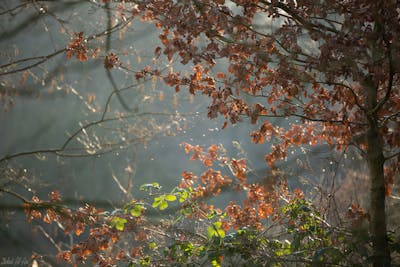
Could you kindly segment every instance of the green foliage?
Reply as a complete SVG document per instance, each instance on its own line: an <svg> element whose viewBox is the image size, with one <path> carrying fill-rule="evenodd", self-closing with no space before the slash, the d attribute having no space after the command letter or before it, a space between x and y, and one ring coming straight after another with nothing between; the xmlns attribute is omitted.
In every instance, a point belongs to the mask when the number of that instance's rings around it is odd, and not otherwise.
<svg viewBox="0 0 400 267"><path fill-rule="evenodd" d="M132 216L134 217L138 217L141 216L143 211L144 211L144 204L142 203L137 203L136 201L132 201L124 206L124 212L125 214L128 213Z"/></svg>
<svg viewBox="0 0 400 267"><path fill-rule="evenodd" d="M113 227L119 231L123 231L126 223L127 223L127 220L124 218L118 217L114 217L111 221L111 222L110 226Z"/></svg>
<svg viewBox="0 0 400 267"><path fill-rule="evenodd" d="M169 207L167 206L169 205L168 202L173 202L177 200L177 197L173 194L164 194L154 198L153 204L152 202L152 207L155 208L159 208L160 210L164 210Z"/></svg>
<svg viewBox="0 0 400 267"><path fill-rule="evenodd" d="M220 238L224 238L225 236L225 232L222 228L221 230L222 223L218 221L212 224L212 226L208 226L207 229L207 237L210 239L215 238L213 237Z"/></svg>
<svg viewBox="0 0 400 267"><path fill-rule="evenodd" d="M176 189L178 190L177 193L179 197L179 203L183 203L184 202L189 198L190 194L191 193L187 190L181 189Z"/></svg>

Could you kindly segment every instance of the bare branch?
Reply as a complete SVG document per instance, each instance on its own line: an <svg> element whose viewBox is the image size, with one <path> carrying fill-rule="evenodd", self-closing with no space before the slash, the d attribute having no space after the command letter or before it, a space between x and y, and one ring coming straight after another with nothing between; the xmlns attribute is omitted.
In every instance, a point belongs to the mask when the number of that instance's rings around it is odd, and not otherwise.
<svg viewBox="0 0 400 267"><path fill-rule="evenodd" d="M24 203L30 203L30 201L21 195L13 191L0 187L0 192L3 192L13 196L17 198L23 202Z"/></svg>
<svg viewBox="0 0 400 267"><path fill-rule="evenodd" d="M23 3L21 4L20 4L11 8L8 9L2 12L0 12L0 16L4 15L8 13L12 15L16 15L14 14L12 14L15 10L20 9L21 9L27 4Z"/></svg>
<svg viewBox="0 0 400 267"><path fill-rule="evenodd" d="M66 48L64 48L45 56L42 56L27 58L19 60L9 63L0 66L0 69L8 67L17 64L17 65L21 63L34 60L38 60L38 61L27 66L0 73L0 76L3 76L27 70L35 67L58 55L66 51Z"/></svg>

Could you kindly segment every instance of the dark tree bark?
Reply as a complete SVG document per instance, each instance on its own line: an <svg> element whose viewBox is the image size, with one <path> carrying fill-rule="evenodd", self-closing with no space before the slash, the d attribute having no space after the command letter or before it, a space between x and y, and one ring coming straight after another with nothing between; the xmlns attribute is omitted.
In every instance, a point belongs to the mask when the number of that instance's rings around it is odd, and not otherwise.
<svg viewBox="0 0 400 267"><path fill-rule="evenodd" d="M385 186L384 165L385 159L383 153L382 139L379 127L376 111L374 110L377 105L377 97L378 85L374 84L369 76L366 83L367 100L368 110L372 112L368 116L368 128L366 137L367 149L367 160L369 168L370 180L370 231L372 236L373 248L373 267L384 267L391 266L391 261L387 238L387 228L385 206L385 201L386 197L385 192Z"/></svg>

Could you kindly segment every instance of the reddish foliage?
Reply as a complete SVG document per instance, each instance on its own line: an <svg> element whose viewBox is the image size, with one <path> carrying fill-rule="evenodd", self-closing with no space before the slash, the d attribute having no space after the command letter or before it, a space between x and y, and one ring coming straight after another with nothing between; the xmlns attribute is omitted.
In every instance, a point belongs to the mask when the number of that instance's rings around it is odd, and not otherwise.
<svg viewBox="0 0 400 267"><path fill-rule="evenodd" d="M116 249L115 245L120 239L122 232L110 226L109 223L110 217L102 213L102 211L92 206L88 205L81 207L74 211L71 210L62 205L62 200L59 192L55 191L50 193L50 201L40 201L37 197L33 197L31 202L25 204L28 221L42 218L41 213L37 210L46 208L43 218L43 222L50 223L56 222L64 228L64 234L68 234L72 233L79 237L86 232L82 241L72 245L70 249L60 252L57 256L57 260L67 262L75 265L78 263L84 263L89 260L101 266L109 266L121 261L129 260L126 253L122 250ZM142 216L136 217L132 217L124 215L127 220L125 226L125 230L135 234L135 240L138 242L146 242L148 237L146 232L138 226L143 222Z"/></svg>
<svg viewBox="0 0 400 267"><path fill-rule="evenodd" d="M111 53L105 57L103 63L105 68L107 69L111 69L115 67L119 63L119 59L118 56L113 53Z"/></svg>
<svg viewBox="0 0 400 267"><path fill-rule="evenodd" d="M88 54L86 46L86 41L84 38L84 33L82 32L78 33L74 32L74 37L70 43L69 43L66 54L67 58L68 59L69 59L74 56L79 60L82 61L86 61L88 58Z"/></svg>
<svg viewBox="0 0 400 267"><path fill-rule="evenodd" d="M204 152L202 147L192 145L185 143L183 145L186 153L194 152L195 157L191 156L191 160L197 160L201 161L211 158L215 161L219 162L218 166L227 166L231 171L233 178L223 175L221 171L208 169L198 177L191 172L186 171L182 173L182 178L181 187L186 188L190 187L193 189L191 203L194 201L199 201L211 195L217 195L229 187L246 193L246 197L242 205L232 202L226 207L227 217L223 222L223 228L227 230L234 228L236 229L245 226L255 227L261 230L266 226L262 222L271 217L275 220L279 217L280 205L280 196L284 196L288 194L285 183L281 182L281 188L276 188L274 183L270 186L253 183L248 183L246 174L247 170L246 159L230 159L218 154L218 146L212 144L207 150L208 153ZM201 207L195 214L191 214L190 217L195 218L201 218L205 213L213 210L213 206L207 206L204 202L200 202ZM302 192L296 189L295 196L302 196Z"/></svg>
<svg viewBox="0 0 400 267"><path fill-rule="evenodd" d="M178 91L186 85L190 93L195 94L199 92L211 98L208 117L214 118L220 115L227 119L222 128L227 127L227 122L238 123L245 115L254 123L265 117L295 117L301 121L286 129L266 128L251 133L253 142L262 144L273 136L282 143L274 146L274 151L266 156L266 161L271 165L286 156L286 151L290 146L309 145L326 142L341 150L354 143L365 151L367 147L361 138L354 142L354 136L363 136L368 128L368 117L377 113L382 123L382 130L393 129L382 135L383 142L391 152L396 152L399 145L394 137L400 102L398 85L394 83L398 69L393 63L399 56L399 42L400 28L397 20L398 6L393 0L378 4L369 1L341 2L328 1L315 5L310 2L259 1L255 2L233 1L243 12L238 14L222 1L210 1L200 4L186 2L151 1L139 6L140 9L158 18L157 25L163 32L160 37L163 48L156 48L156 56L163 52L170 60L175 55L180 56L182 65L192 62L195 66L189 79L182 78L179 73L171 73L163 79ZM258 14L272 20L287 14L281 25L271 32L259 31L252 26ZM214 77L209 70L214 66L216 57L226 59L229 65L226 70L217 72ZM366 90L367 84L376 84L377 102L371 106ZM251 105L242 98L243 93L264 98L263 102ZM366 52L370 48L383 58L378 64ZM382 24L382 34L377 36L372 24ZM328 14L337 14L343 21L332 21ZM194 40L200 36L204 37L204 47ZM222 87L216 87L215 79L222 83ZM210 165L210 160L204 160L205 165ZM307 45L303 38L312 45ZM352 62L363 62L358 65Z"/></svg>

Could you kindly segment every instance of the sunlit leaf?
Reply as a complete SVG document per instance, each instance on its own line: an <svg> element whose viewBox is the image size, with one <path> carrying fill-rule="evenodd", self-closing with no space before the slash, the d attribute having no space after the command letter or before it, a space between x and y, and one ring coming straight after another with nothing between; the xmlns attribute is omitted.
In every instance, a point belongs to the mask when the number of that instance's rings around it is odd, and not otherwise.
<svg viewBox="0 0 400 267"><path fill-rule="evenodd" d="M149 249L154 250L158 248L157 244L154 242L150 242L148 245Z"/></svg>
<svg viewBox="0 0 400 267"><path fill-rule="evenodd" d="M225 232L222 228L221 230L222 223L220 222L214 222L212 226L208 226L207 229L207 236L210 240L212 237L216 237L223 238L225 236Z"/></svg>
<svg viewBox="0 0 400 267"><path fill-rule="evenodd" d="M188 192L186 191L182 191L181 193L180 191L180 195L179 202L181 203L185 201L189 196Z"/></svg>
<svg viewBox="0 0 400 267"><path fill-rule="evenodd" d="M153 208L155 208L159 206L163 200L159 197L156 197L153 202L152 205Z"/></svg>
<svg viewBox="0 0 400 267"><path fill-rule="evenodd" d="M125 218L115 217L114 217L111 222L111 227L115 227L118 231L123 231L125 226L125 223L127 223L127 220Z"/></svg>
<svg viewBox="0 0 400 267"><path fill-rule="evenodd" d="M221 266L219 262L215 259L214 258L211 262L211 265L214 267L220 267Z"/></svg>
<svg viewBox="0 0 400 267"><path fill-rule="evenodd" d="M159 206L160 211L161 210L165 210L168 206L168 205L167 201L162 201Z"/></svg>
<svg viewBox="0 0 400 267"><path fill-rule="evenodd" d="M130 214L134 217L138 217L142 214L143 206L141 204L137 204L133 206L130 210Z"/></svg>
<svg viewBox="0 0 400 267"><path fill-rule="evenodd" d="M171 195L165 195L164 198L165 200L170 201L174 201L178 198L174 195L170 194Z"/></svg>

